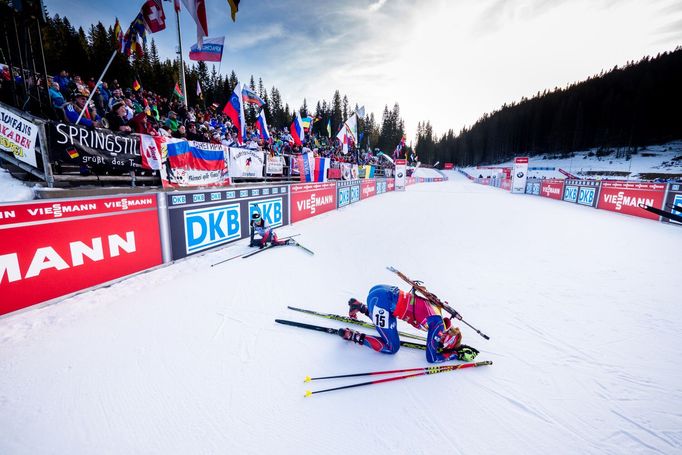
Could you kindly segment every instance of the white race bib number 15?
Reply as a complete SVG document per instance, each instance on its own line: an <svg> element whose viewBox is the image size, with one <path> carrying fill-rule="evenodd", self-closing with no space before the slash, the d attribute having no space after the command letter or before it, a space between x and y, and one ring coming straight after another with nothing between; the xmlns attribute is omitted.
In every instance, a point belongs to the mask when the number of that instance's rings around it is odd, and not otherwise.
<svg viewBox="0 0 682 455"><path fill-rule="evenodd" d="M375 307L373 312L373 316L372 318L376 326L385 329L389 327L389 312L382 308Z"/></svg>

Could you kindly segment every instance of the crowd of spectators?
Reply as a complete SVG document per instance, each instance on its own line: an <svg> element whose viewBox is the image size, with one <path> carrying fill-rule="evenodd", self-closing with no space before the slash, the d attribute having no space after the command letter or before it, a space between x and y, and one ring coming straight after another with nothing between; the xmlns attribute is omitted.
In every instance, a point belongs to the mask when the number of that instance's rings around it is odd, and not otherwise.
<svg viewBox="0 0 682 455"><path fill-rule="evenodd" d="M390 160L382 160L378 150L360 150L351 143L345 151L337 139L308 133L302 145L297 145L287 128L270 128L270 141L263 140L255 127L247 125L247 140L242 145L238 144L238 132L228 117L221 112L218 105L185 107L184 103L176 97L166 97L148 90L123 87L116 79L97 85L93 77L86 81L76 74L72 76L64 70L57 75L49 78L49 98L59 120L75 124L82 112L79 124L100 128L105 128L118 133L127 134L135 133L186 139L196 141L265 150L271 154L285 156L311 152L318 156L330 158L336 162L359 164L373 164L379 166L391 166ZM94 90L90 104L86 107L87 99Z"/></svg>

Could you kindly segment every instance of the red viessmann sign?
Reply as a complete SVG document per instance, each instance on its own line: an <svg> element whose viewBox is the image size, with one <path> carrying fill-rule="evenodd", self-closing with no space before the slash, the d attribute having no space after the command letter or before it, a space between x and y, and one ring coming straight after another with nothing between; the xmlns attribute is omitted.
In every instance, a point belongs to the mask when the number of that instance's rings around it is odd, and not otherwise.
<svg viewBox="0 0 682 455"><path fill-rule="evenodd" d="M156 196L131 196L6 205L0 205L0 314L4 314L156 266L162 263Z"/></svg>
<svg viewBox="0 0 682 455"><path fill-rule="evenodd" d="M549 179L541 181L540 195L546 197L558 200L562 200L563 193L563 189L564 181L556 179Z"/></svg>
<svg viewBox="0 0 682 455"><path fill-rule="evenodd" d="M291 222L294 223L336 209L337 202L336 199L336 183L330 183L325 183L295 184L290 187L290 198Z"/></svg>
<svg viewBox="0 0 682 455"><path fill-rule="evenodd" d="M370 180L368 181L362 181L361 188L361 201L370 197L376 196L377 192L376 187L376 180Z"/></svg>
<svg viewBox="0 0 682 455"><path fill-rule="evenodd" d="M666 185L664 184L637 182L616 181L602 181L597 208L657 220L660 216L647 211L639 207L639 204L644 204L658 208L662 208Z"/></svg>

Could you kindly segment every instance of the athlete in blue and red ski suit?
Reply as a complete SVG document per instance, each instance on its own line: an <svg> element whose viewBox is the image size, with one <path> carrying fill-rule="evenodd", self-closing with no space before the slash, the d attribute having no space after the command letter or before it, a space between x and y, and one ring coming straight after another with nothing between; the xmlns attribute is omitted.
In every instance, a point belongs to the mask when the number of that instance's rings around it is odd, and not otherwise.
<svg viewBox="0 0 682 455"><path fill-rule="evenodd" d="M372 336L349 329L340 332L340 336L347 340L369 347L375 351L394 355L400 349L400 341L397 326L397 318L406 321L414 327L428 332L427 341L426 358L429 363L434 363L457 359L469 361L473 360L479 352L475 349L461 344L462 335L459 328L451 326L450 318L442 318L440 308L433 305L427 300L418 296L413 292L405 292L394 286L386 285L375 285L369 292L366 305L353 298L349 302L349 316L356 320L358 312L364 314L372 320L380 336Z"/></svg>

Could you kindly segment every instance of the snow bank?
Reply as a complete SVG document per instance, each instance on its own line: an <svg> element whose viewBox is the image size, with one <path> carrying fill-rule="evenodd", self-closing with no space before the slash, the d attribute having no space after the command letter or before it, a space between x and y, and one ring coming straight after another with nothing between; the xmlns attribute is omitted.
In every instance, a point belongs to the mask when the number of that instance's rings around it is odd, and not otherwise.
<svg viewBox="0 0 682 455"><path fill-rule="evenodd" d="M18 180L12 177L10 173L6 169L0 168L0 202L6 202L25 201L32 200L34 196L33 190L25 184Z"/></svg>

